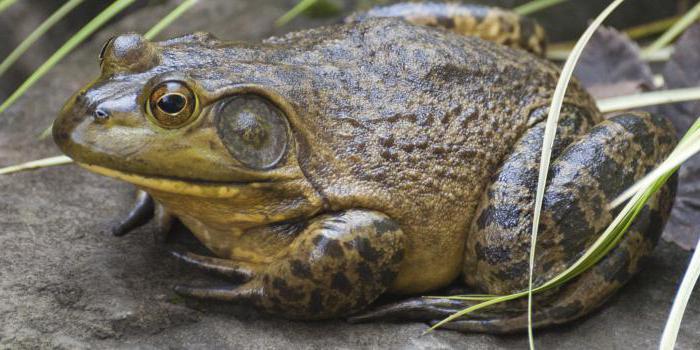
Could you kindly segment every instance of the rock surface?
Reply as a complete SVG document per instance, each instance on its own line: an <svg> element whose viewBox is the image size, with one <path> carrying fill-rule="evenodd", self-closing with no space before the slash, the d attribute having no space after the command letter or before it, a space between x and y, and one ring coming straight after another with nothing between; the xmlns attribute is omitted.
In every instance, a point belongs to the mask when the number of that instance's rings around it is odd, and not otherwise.
<svg viewBox="0 0 700 350"><path fill-rule="evenodd" d="M350 325L342 321L307 323L291 322L261 315L245 307L191 302L178 298L169 290L173 283L204 278L174 261L153 243L150 234L154 228L147 226L124 238L113 238L107 232L110 224L127 210L133 195L131 186L88 173L74 166L65 166L0 177L0 349L80 349L103 348L185 349L252 349L275 348L285 349L372 348L467 349L525 348L528 340L523 336L496 336L438 331L421 337L424 324L374 324ZM644 270L600 311L584 320L559 328L536 332L538 348L587 349L656 348L678 283L690 256L673 245L662 243ZM50 140L38 141L34 137L49 125L67 97L97 74L97 51L110 33L132 31L143 32L173 6L171 1L164 5L137 12L104 30L63 62L0 118L0 166L51 156L59 153ZM201 1L187 16L164 33L164 37L197 30L210 30L224 39L255 39L271 35L272 22L294 1L263 0L251 1L212 1ZM678 342L678 349L700 348L700 294L695 294L688 307ZM307 20L293 22L293 27L313 26L319 23Z"/></svg>

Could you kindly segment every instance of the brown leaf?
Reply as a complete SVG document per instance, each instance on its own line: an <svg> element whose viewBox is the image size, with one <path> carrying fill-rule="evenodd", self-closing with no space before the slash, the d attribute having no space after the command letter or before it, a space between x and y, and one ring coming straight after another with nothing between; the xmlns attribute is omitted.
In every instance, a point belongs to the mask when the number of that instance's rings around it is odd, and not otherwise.
<svg viewBox="0 0 700 350"><path fill-rule="evenodd" d="M624 34L610 27L601 27L596 32L584 51L575 70L575 75L595 98L611 97L632 94L653 89L653 77L650 67L639 56L639 46Z"/></svg>
<svg viewBox="0 0 700 350"><path fill-rule="evenodd" d="M700 156L695 156L686 162L679 172L679 188L671 218L666 228L663 236L666 240L674 242L684 249L690 249L694 248L700 236ZM696 24L687 30L677 42L675 52L664 68L663 75L668 89L695 87L700 85L700 56L700 24ZM672 121L679 135L683 135L700 115L700 102L689 102L656 107L658 113L667 117Z"/></svg>

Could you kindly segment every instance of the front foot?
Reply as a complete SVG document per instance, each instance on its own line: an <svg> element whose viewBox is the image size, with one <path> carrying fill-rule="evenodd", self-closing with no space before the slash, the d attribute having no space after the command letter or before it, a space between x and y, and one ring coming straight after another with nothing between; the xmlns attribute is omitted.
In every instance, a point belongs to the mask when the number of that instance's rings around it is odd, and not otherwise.
<svg viewBox="0 0 700 350"><path fill-rule="evenodd" d="M403 254L403 233L395 222L382 213L360 210L351 210L341 213L324 215L314 219L297 237L277 260L263 266L253 266L238 262L189 254L175 253L176 257L205 270L237 278L245 282L238 286L206 288L178 286L175 290L178 294L190 297L249 303L265 312L293 319L317 320L347 315L366 307L388 288L398 273Z"/></svg>
<svg viewBox="0 0 700 350"><path fill-rule="evenodd" d="M136 197L134 204L127 215L119 223L112 227L111 231L114 236L119 237L123 236L129 233L155 219L157 228L154 234L154 240L158 243L165 243L166 239L176 218L166 210L162 205L158 203L146 192L142 190L137 190Z"/></svg>

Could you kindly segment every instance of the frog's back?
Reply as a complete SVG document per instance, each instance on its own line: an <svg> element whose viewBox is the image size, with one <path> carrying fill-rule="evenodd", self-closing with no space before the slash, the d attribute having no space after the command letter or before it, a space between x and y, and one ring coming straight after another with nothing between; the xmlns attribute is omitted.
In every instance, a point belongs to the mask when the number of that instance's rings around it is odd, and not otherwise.
<svg viewBox="0 0 700 350"><path fill-rule="evenodd" d="M406 267L399 275L394 290L404 292L426 290L448 283L459 273L466 230L473 217L476 205L489 177L523 132L534 122L533 111L547 107L560 72L555 66L533 55L474 38L461 36L437 29L415 26L396 19L376 19L338 27L313 29L270 41L274 45L288 48L274 58L283 60L285 65L303 67L299 74L306 78L286 92L298 105L300 134L300 160L310 179L324 195L333 210L361 207L383 211L400 222L408 237ZM578 101L586 109L595 110L592 99L574 82L569 89L569 101ZM535 113L541 119L545 113Z"/></svg>

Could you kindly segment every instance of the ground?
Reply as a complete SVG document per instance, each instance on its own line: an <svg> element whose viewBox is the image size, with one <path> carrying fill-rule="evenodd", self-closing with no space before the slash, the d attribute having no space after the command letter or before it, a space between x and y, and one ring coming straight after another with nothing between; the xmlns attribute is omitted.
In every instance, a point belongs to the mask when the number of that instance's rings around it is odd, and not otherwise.
<svg viewBox="0 0 700 350"><path fill-rule="evenodd" d="M525 348L528 340L523 336L496 336L439 331L421 336L426 327L422 324L373 324L351 325L341 320L329 322L292 322L261 315L246 307L184 301L171 291L172 284L201 278L196 271L184 267L165 254L150 238L154 227L149 225L123 238L110 237L107 230L118 216L126 212L133 196L132 186L88 173L74 166L64 166L0 177L0 349L87 349L91 348L196 349L220 348L239 349L275 348L286 349L369 348L468 349ZM678 284L690 255L669 243L661 243L642 272L601 310L587 318L564 327L536 332L538 348L589 349L656 348ZM143 31L163 15L166 6L140 11L111 25L68 58L0 118L0 166L56 155L58 151L50 140L38 141L35 137L48 126L67 97L97 74L97 54L102 42L113 32ZM281 5L275 0L256 1L210 2L193 9L186 24L176 24L166 35L206 28L225 38L239 39L259 38L271 34L271 23L290 2ZM678 340L678 349L700 348L700 294L696 293L689 305Z"/></svg>

